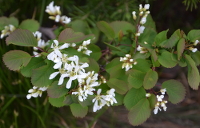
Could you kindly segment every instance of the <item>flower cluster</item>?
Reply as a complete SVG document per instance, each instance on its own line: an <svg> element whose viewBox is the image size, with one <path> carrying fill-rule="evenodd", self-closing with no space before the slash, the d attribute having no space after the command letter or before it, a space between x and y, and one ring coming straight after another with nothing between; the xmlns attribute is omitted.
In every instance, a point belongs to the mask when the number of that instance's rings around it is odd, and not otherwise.
<svg viewBox="0 0 200 128"><path fill-rule="evenodd" d="M47 42L47 43L43 40L41 39L42 35L42 33L38 31L37 31L33 33L36 38L38 42L38 47L33 47L34 50L33 53L35 57L39 57L41 55L36 51L40 50L37 48L41 48L44 49L44 47L45 47L50 44Z"/></svg>
<svg viewBox="0 0 200 128"><path fill-rule="evenodd" d="M101 95L101 91L103 90L99 89L98 89L96 97L91 101L94 102L93 111L93 112L97 112L96 111L101 109L102 107L106 105L109 106L115 104L113 103L117 103L116 99L115 98L115 92L114 94L115 90L116 89L111 89L107 91L107 95Z"/></svg>
<svg viewBox="0 0 200 128"><path fill-rule="evenodd" d="M141 32L142 34L145 28L143 25L146 23L147 19L146 19L148 15L149 13L150 15L150 11L148 11L150 7L150 5L149 4L145 4L143 8L141 4L139 6L139 15L140 19L139 17L140 22L139 20L138 30L136 34L136 36L140 36ZM135 20L137 19L136 13L134 10L132 13L134 21Z"/></svg>
<svg viewBox="0 0 200 128"><path fill-rule="evenodd" d="M34 85L33 89L31 89L27 92L29 93L31 93L27 95L26 98L29 99L32 97L36 97L35 98L39 96L41 97L42 96L42 92L47 90L48 87L39 87L39 88L35 86Z"/></svg>
<svg viewBox="0 0 200 128"><path fill-rule="evenodd" d="M4 30L1 31L1 36L0 37L1 39L6 36L8 35L16 29L15 26L14 26L10 24L10 25L4 27Z"/></svg>
<svg viewBox="0 0 200 128"><path fill-rule="evenodd" d="M155 114L159 113L158 112L159 109L161 111L160 105L162 107L165 112L167 108L166 105L166 103L169 101L163 100L166 90L167 89L161 89L160 91L162 95L158 95L156 96L157 98L157 103L155 104L154 113Z"/></svg>
<svg viewBox="0 0 200 128"><path fill-rule="evenodd" d="M91 55L89 54L93 52L92 51L87 49L87 45L89 45L91 41L90 39L86 41L83 41L82 46L81 44L77 50L79 52L81 52L81 50L84 54L89 55Z"/></svg>
<svg viewBox="0 0 200 128"><path fill-rule="evenodd" d="M60 46L59 47L59 43L57 40L53 40L51 47L53 50L47 57L47 58L55 63L53 67L54 69L58 69L59 70L55 72L50 75L49 79L54 79L59 73L60 75L58 85L62 85L65 79L67 80L66 87L66 88L71 90L72 91L72 95L77 95L80 102L82 102L88 98L88 96L93 95L96 91L95 87L99 87L101 83L105 83L106 82L105 78L101 77L100 78L103 80L99 80L99 75L93 71L86 72L84 68L89 67L89 64L80 62L79 58L77 55L71 56L62 53L62 50L67 48L71 46L75 47L75 45L73 44L65 43ZM100 98L102 102L102 105L99 105L99 98L96 98L100 95L100 91L98 91L97 95L93 100L94 103L95 101L94 108L94 112L102 108L105 104L109 106L114 104L112 103L117 103L116 99L114 98L115 94L114 93L115 89L111 89L111 90L107 92L107 95L101 95ZM82 45L78 47L77 51L81 51L83 49L87 51L86 46L90 44L90 40L86 40L88 41L83 41ZM76 81L74 86L72 86L72 81ZM90 53L92 52L91 50Z"/></svg>
<svg viewBox="0 0 200 128"><path fill-rule="evenodd" d="M50 19L55 20L53 21L62 23L67 24L71 22L71 18L70 18L66 16L65 15L61 16L60 6L54 6L54 2L52 1L46 8L45 12L46 12L50 15L49 18Z"/></svg>
<svg viewBox="0 0 200 128"><path fill-rule="evenodd" d="M195 48L194 48L199 42L199 40L197 40L192 44L193 45L188 48L188 49L192 51L193 52L195 52L199 49Z"/></svg>
<svg viewBox="0 0 200 128"><path fill-rule="evenodd" d="M135 59L132 59L130 54L126 54L125 57L120 57L120 61L124 62L123 63L122 66L122 70L124 67L126 72L127 71L132 68L133 63L135 66L137 63L137 62L133 60Z"/></svg>

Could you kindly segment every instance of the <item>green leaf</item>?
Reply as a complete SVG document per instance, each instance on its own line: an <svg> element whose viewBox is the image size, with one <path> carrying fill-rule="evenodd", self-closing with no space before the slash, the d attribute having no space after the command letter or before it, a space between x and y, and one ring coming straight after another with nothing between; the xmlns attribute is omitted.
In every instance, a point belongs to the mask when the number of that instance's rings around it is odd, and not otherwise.
<svg viewBox="0 0 200 128"><path fill-rule="evenodd" d="M189 55L185 54L186 61L188 65L188 82L191 88L194 88L192 89L197 90L199 86L200 81L198 75L199 77L199 72L197 67L196 66L194 61Z"/></svg>
<svg viewBox="0 0 200 128"><path fill-rule="evenodd" d="M65 84L61 85L58 85L58 81L56 81L52 83L51 86L48 87L47 92L49 97L54 98L58 98L63 96L67 94L69 90L67 88L66 90L66 85Z"/></svg>
<svg viewBox="0 0 200 128"><path fill-rule="evenodd" d="M128 85L125 81L114 78L112 78L107 81L107 85L111 88L114 88L115 89L117 93L121 94L125 94L128 90Z"/></svg>
<svg viewBox="0 0 200 128"><path fill-rule="evenodd" d="M181 36L181 34L180 29L179 29L175 31L168 40L164 41L161 45L163 47L167 48L171 48L175 46L178 42Z"/></svg>
<svg viewBox="0 0 200 128"><path fill-rule="evenodd" d="M57 107L61 107L65 105L63 102L65 97L63 96L64 97L57 98L53 98L49 97L49 102L52 106Z"/></svg>
<svg viewBox="0 0 200 128"><path fill-rule="evenodd" d="M54 65L50 63L47 65L43 66L36 69L33 69L32 72L31 81L34 86L40 87L49 86L52 82L54 80L50 80L49 77L54 71L53 66Z"/></svg>
<svg viewBox="0 0 200 128"><path fill-rule="evenodd" d="M183 52L185 48L185 39L183 38L181 38L178 43L177 46L177 56L179 61L182 56Z"/></svg>
<svg viewBox="0 0 200 128"><path fill-rule="evenodd" d="M38 68L44 65L45 65L44 59L43 59L40 57L32 57L29 63L19 71L21 72L23 76L27 77L31 77L32 71L33 69Z"/></svg>
<svg viewBox="0 0 200 128"><path fill-rule="evenodd" d="M135 69L131 70L131 72L128 77L128 82L130 86L131 84L131 87L138 88L140 88L143 84L144 79L145 75L145 73L138 70L133 70Z"/></svg>
<svg viewBox="0 0 200 128"><path fill-rule="evenodd" d="M89 63L88 61L89 67L85 68L87 71L95 71L97 74L99 71L99 65L98 64L94 59L90 58L89 59Z"/></svg>
<svg viewBox="0 0 200 128"><path fill-rule="evenodd" d="M73 103L74 103L72 99L71 95L67 95L64 100L63 102L65 105L69 105Z"/></svg>
<svg viewBox="0 0 200 128"><path fill-rule="evenodd" d="M10 24L16 27L18 26L19 22L17 18L13 17L8 18L3 16L4 17L0 17L0 30L3 30L5 26L8 26Z"/></svg>
<svg viewBox="0 0 200 128"><path fill-rule="evenodd" d="M134 26L128 22L124 21L113 21L115 22L111 22L110 25L114 31L115 33L115 38L117 38L120 32L120 30L123 34L124 35L128 34L129 31L135 32L135 26Z"/></svg>
<svg viewBox="0 0 200 128"><path fill-rule="evenodd" d="M171 53L167 51L163 51L161 54L161 55L158 56L158 60L161 65L167 68L171 68L175 66L176 66L177 62L175 60L174 62L173 53Z"/></svg>
<svg viewBox="0 0 200 128"><path fill-rule="evenodd" d="M196 40L200 40L200 30L198 28L197 30L193 30L189 31L188 36L187 34L187 39L191 41L191 42L195 42Z"/></svg>
<svg viewBox="0 0 200 128"><path fill-rule="evenodd" d="M158 76L157 72L152 70L151 68L146 74L144 78L143 85L145 89L150 89L154 87L158 80Z"/></svg>
<svg viewBox="0 0 200 128"><path fill-rule="evenodd" d="M20 25L19 24L19 28L24 29L26 29L32 32L37 32L35 31L39 30L40 25L39 25L38 21L37 21L33 19L29 19L22 21Z"/></svg>
<svg viewBox="0 0 200 128"><path fill-rule="evenodd" d="M124 99L124 103L125 107L129 110L137 104L141 99L146 98L146 92L142 86L141 88L137 89L133 88L130 90L128 92L125 96Z"/></svg>
<svg viewBox="0 0 200 128"><path fill-rule="evenodd" d="M28 30L18 29L17 29L11 33L6 39L6 41L7 45L12 44L20 46L33 46L37 47L37 41L33 34L33 33Z"/></svg>
<svg viewBox="0 0 200 128"><path fill-rule="evenodd" d="M119 58L116 58L114 59L109 63L106 65L106 70L110 75L111 78L119 78L123 76L124 74L125 76L125 69L122 69L122 62L119 61Z"/></svg>
<svg viewBox="0 0 200 128"><path fill-rule="evenodd" d="M70 107L72 114L76 117L81 117L81 118L85 117L88 112L88 107L84 107L79 104L74 104L76 103L72 104L71 103Z"/></svg>
<svg viewBox="0 0 200 128"><path fill-rule="evenodd" d="M191 56L194 61L197 67L198 66L200 65L200 51L198 51L194 53L193 52Z"/></svg>
<svg viewBox="0 0 200 128"><path fill-rule="evenodd" d="M88 22L86 22L82 20L75 20L70 23L71 24L71 28L76 32L81 32L86 34L88 29L90 29L87 23Z"/></svg>
<svg viewBox="0 0 200 128"><path fill-rule="evenodd" d="M156 35L154 43L155 41L156 45L156 46L160 46L160 44L164 42L166 39L167 41L167 33L169 29L166 30L161 32Z"/></svg>
<svg viewBox="0 0 200 128"><path fill-rule="evenodd" d="M114 106L118 106L123 104L124 95L123 95L116 93L115 94L115 98L117 102L118 103L114 103Z"/></svg>
<svg viewBox="0 0 200 128"><path fill-rule="evenodd" d="M166 88L166 93L168 94L169 98L168 100L172 103L175 104L180 102L184 99L186 92L185 88L182 83L178 82L180 81L173 80L169 80L162 83L162 88Z"/></svg>
<svg viewBox="0 0 200 128"><path fill-rule="evenodd" d="M148 97L148 99L150 104L150 108L153 109L155 108L155 104L157 103L157 99L155 95L153 94L152 93L150 97Z"/></svg>
<svg viewBox="0 0 200 128"><path fill-rule="evenodd" d="M101 56L102 55L101 50L98 46L94 44L91 44L87 46L88 49L92 51L92 52L89 57L93 58L94 60L98 61Z"/></svg>
<svg viewBox="0 0 200 128"><path fill-rule="evenodd" d="M31 60L31 56L26 52L19 50L14 50L10 51L5 54L4 53L3 60L5 64L10 70L15 70L13 71L19 70L22 66L26 66L29 62Z"/></svg>
<svg viewBox="0 0 200 128"><path fill-rule="evenodd" d="M134 126L135 126L139 125L143 123L150 117L151 111L149 104L149 101L145 98L144 98L140 100L135 106L131 108L130 112L128 114L128 119L130 123Z"/></svg>
<svg viewBox="0 0 200 128"><path fill-rule="evenodd" d="M85 40L94 38L94 35L93 34L87 35L82 34L84 33L78 32L74 32L74 30L70 28L67 28L63 30L60 34L58 38L59 43L60 42L73 43L77 43Z"/></svg>
<svg viewBox="0 0 200 128"><path fill-rule="evenodd" d="M135 65L133 65L132 69L135 69L143 72L147 72L150 68L150 66L151 66L147 60L143 59L136 59L137 64Z"/></svg>
<svg viewBox="0 0 200 128"><path fill-rule="evenodd" d="M99 21L98 23L97 21L97 26L100 30L101 31L109 38L112 39L115 37L115 33L113 29L107 22L103 21Z"/></svg>

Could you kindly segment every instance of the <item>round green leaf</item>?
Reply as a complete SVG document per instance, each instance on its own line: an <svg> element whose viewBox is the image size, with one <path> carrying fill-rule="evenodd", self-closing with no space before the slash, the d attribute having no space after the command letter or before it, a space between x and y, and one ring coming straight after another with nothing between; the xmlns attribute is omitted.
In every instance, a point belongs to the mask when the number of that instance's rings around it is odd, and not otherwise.
<svg viewBox="0 0 200 128"><path fill-rule="evenodd" d="M171 68L175 66L176 66L177 62L175 61L173 57L173 53L171 53L167 51L163 51L159 57L158 55L158 60L161 65L167 68Z"/></svg>
<svg viewBox="0 0 200 128"><path fill-rule="evenodd" d="M98 61L101 56L102 52L101 54L101 50L97 45L93 44L91 44L87 46L88 49L92 51L92 52L89 57L93 58L94 60Z"/></svg>
<svg viewBox="0 0 200 128"><path fill-rule="evenodd" d="M157 46L161 46L159 45L166 40L167 40L167 33L169 29L166 30L161 32L157 34L155 38L155 42Z"/></svg>
<svg viewBox="0 0 200 128"><path fill-rule="evenodd" d="M6 39L6 41L7 45L12 44L20 46L33 46L37 47L38 44L36 39L33 34L33 33L28 30L18 29L17 29L11 33Z"/></svg>
<svg viewBox="0 0 200 128"><path fill-rule="evenodd" d="M151 66L147 60L143 59L136 59L137 64L135 65L133 65L132 69L135 69L140 71L145 72L149 71L150 67Z"/></svg>
<svg viewBox="0 0 200 128"><path fill-rule="evenodd" d="M81 118L85 117L88 112L88 107L83 107L82 105L78 104L74 104L76 103L72 104L71 103L70 107L72 114L76 117L81 117Z"/></svg>
<svg viewBox="0 0 200 128"><path fill-rule="evenodd" d="M20 25L19 24L19 28L24 29L26 29L32 32L36 32L39 28L40 26L38 22L39 21L37 21L33 19L28 19L23 21L22 21Z"/></svg>
<svg viewBox="0 0 200 128"><path fill-rule="evenodd" d="M49 97L54 98L58 98L63 96L67 94L69 90L67 88L66 90L66 85L65 84L61 85L58 85L58 81L56 81L52 83L51 86L48 87L47 92Z"/></svg>
<svg viewBox="0 0 200 128"><path fill-rule="evenodd" d="M187 39L193 42L197 41L195 40L200 40L200 30L198 28L197 30L193 30L189 31L188 36L187 34Z"/></svg>
<svg viewBox="0 0 200 128"><path fill-rule="evenodd" d="M121 94L125 94L128 90L128 85L125 81L114 78L112 78L107 81L107 85L111 88L114 88L115 89L117 93Z"/></svg>
<svg viewBox="0 0 200 128"><path fill-rule="evenodd" d="M94 59L90 58L89 59L89 67L85 68L87 71L95 71L97 74L99 71L99 65L98 64Z"/></svg>
<svg viewBox="0 0 200 128"><path fill-rule="evenodd" d="M63 96L64 97L57 98L53 98L49 97L49 102L52 106L57 107L61 107L65 105L63 102L65 97Z"/></svg>
<svg viewBox="0 0 200 128"><path fill-rule="evenodd" d="M154 87L157 82L158 78L158 76L157 72L152 70L151 68L146 74L144 78L143 85L145 89L150 89Z"/></svg>
<svg viewBox="0 0 200 128"><path fill-rule="evenodd" d="M19 50L14 50L10 51L5 54L4 53L3 60L5 64L10 70L14 70L14 71L18 70L22 67L27 65L31 59L31 56L26 52Z"/></svg>
<svg viewBox="0 0 200 128"><path fill-rule="evenodd" d="M145 98L144 98L140 100L135 106L131 108L129 113L128 114L128 119L130 123L134 126L135 126L139 125L143 123L150 117L151 111L149 104L149 101Z"/></svg>
<svg viewBox="0 0 200 128"><path fill-rule="evenodd" d="M34 86L40 87L49 86L52 82L54 80L50 80L49 77L54 71L53 66L54 65L50 63L47 65L43 66L36 69L33 69L32 72L31 81Z"/></svg>
<svg viewBox="0 0 200 128"><path fill-rule="evenodd" d="M150 104L150 108L153 109L155 108L155 104L157 103L157 99L155 95L153 94L152 93L150 97L148 97L148 99Z"/></svg>
<svg viewBox="0 0 200 128"><path fill-rule="evenodd" d="M142 86L141 88L137 89L133 88L130 90L128 92L125 96L124 99L124 103L125 107L129 110L138 103L141 99L146 98L146 92Z"/></svg>
<svg viewBox="0 0 200 128"><path fill-rule="evenodd" d="M21 72L23 76L27 77L31 77L32 73L32 70L40 67L44 65L45 65L44 59L40 57L32 57L30 61L27 66L26 66L19 71Z"/></svg>
<svg viewBox="0 0 200 128"><path fill-rule="evenodd" d="M132 87L136 88L140 88L143 84L144 79L145 75L145 73L137 70L132 69L134 70L131 70L131 73L129 73L128 80L129 85Z"/></svg>
<svg viewBox="0 0 200 128"><path fill-rule="evenodd" d="M169 80L162 83L162 88L166 88L166 93L168 94L169 98L168 100L174 104L181 102L184 98L186 93L185 87L178 81L174 80Z"/></svg>

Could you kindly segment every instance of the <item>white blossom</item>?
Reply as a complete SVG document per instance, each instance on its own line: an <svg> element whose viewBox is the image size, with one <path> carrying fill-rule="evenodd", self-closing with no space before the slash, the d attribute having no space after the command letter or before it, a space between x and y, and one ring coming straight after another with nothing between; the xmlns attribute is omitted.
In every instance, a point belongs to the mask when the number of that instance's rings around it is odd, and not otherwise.
<svg viewBox="0 0 200 128"><path fill-rule="evenodd" d="M105 99L100 95L101 91L101 89L98 89L96 97L91 101L94 103L93 110L93 112L97 112L96 111L101 109L106 103Z"/></svg>
<svg viewBox="0 0 200 128"><path fill-rule="evenodd" d="M132 13L134 21L135 20L137 19L136 12L134 10Z"/></svg>
<svg viewBox="0 0 200 128"><path fill-rule="evenodd" d="M0 38L2 38L8 35L16 29L15 26L12 25L12 24L8 24L10 25L3 27L5 28L1 31L1 35Z"/></svg>
<svg viewBox="0 0 200 128"><path fill-rule="evenodd" d="M189 47L189 51L190 50L193 52L195 52L199 50L197 48Z"/></svg>
<svg viewBox="0 0 200 128"><path fill-rule="evenodd" d="M152 95L150 93L146 93L146 97L150 97Z"/></svg>
<svg viewBox="0 0 200 128"><path fill-rule="evenodd" d="M138 63L132 59L130 54L126 54L125 57L120 57L120 61L124 62L123 63L122 66L122 70L124 67L126 72L127 71L132 68L132 67L134 63L134 65Z"/></svg>
<svg viewBox="0 0 200 128"><path fill-rule="evenodd" d="M42 92L47 90L48 87L39 87L39 88L35 86L34 85L33 89L31 89L27 92L31 94L27 94L26 98L29 99L32 97L36 97L35 98L39 96L41 97L42 96Z"/></svg>
<svg viewBox="0 0 200 128"><path fill-rule="evenodd" d="M195 40L194 45L195 47L199 42L199 40Z"/></svg>
<svg viewBox="0 0 200 128"><path fill-rule="evenodd" d="M162 89L160 89L161 94L164 95L166 91L166 88Z"/></svg>
<svg viewBox="0 0 200 128"><path fill-rule="evenodd" d="M157 114L159 109L161 112L161 109L159 107L160 104L158 102L155 106L154 110L154 114Z"/></svg>
<svg viewBox="0 0 200 128"><path fill-rule="evenodd" d="M157 95L157 99L158 101L162 101L162 100L164 97L164 95Z"/></svg>
<svg viewBox="0 0 200 128"><path fill-rule="evenodd" d="M79 102L80 101L82 102L86 99L88 98L84 95L84 92L81 87L79 87L77 92L72 92L72 95L78 95Z"/></svg>
<svg viewBox="0 0 200 128"><path fill-rule="evenodd" d="M45 12L46 12L50 15L60 15L61 14L60 7L61 6L54 6L54 1L52 1L46 8Z"/></svg>

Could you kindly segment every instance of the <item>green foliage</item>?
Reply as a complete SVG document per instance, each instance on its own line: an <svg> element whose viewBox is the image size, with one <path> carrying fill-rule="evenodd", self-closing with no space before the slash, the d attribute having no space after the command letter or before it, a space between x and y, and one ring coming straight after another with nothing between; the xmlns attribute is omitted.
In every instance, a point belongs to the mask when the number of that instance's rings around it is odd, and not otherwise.
<svg viewBox="0 0 200 128"><path fill-rule="evenodd" d="M53 66L52 64L48 64L48 65L43 66L32 70L31 83L35 86L40 87L49 86L51 84L53 80L50 80L49 77L52 72L53 74L54 69L53 71L52 65Z"/></svg>
<svg viewBox="0 0 200 128"><path fill-rule="evenodd" d="M136 89L140 88L143 84L144 79L145 75L145 73L138 70L134 70L134 68L130 73L128 77L128 82L130 86L136 88Z"/></svg>
<svg viewBox="0 0 200 128"><path fill-rule="evenodd" d="M27 65L31 59L31 56L26 52L19 50L13 50L8 52L3 56L3 60L5 64L10 70L14 70L14 71L18 70L22 67Z"/></svg>
<svg viewBox="0 0 200 128"><path fill-rule="evenodd" d="M168 68L172 68L172 67L176 66L177 63L174 58L173 53L171 53L167 51L165 51L165 50L160 53L162 54L158 56L158 60L160 64L164 67Z"/></svg>
<svg viewBox="0 0 200 128"><path fill-rule="evenodd" d="M22 21L20 25L19 26L20 29L26 29L32 32L34 32L38 30L39 28L39 23L35 20L31 19L27 19L27 20Z"/></svg>
<svg viewBox="0 0 200 128"><path fill-rule="evenodd" d="M49 102L52 106L57 107L61 107L65 105L63 102L64 100L64 95L63 97L55 98L53 98L49 97Z"/></svg>
<svg viewBox="0 0 200 128"><path fill-rule="evenodd" d="M187 39L193 42L195 42L195 41L200 39L200 30L193 30L189 31L189 32L187 36Z"/></svg>
<svg viewBox="0 0 200 128"><path fill-rule="evenodd" d="M134 126L140 125L140 124L144 122L150 117L151 111L150 107L149 106L149 101L145 98L144 98L140 100L136 105L131 108L129 113L128 116L129 122Z"/></svg>
<svg viewBox="0 0 200 128"><path fill-rule="evenodd" d="M47 90L48 96L52 98L59 98L67 94L68 92L68 88L67 90L65 85L62 85L58 86L58 81L54 81L56 82L53 82L49 88Z"/></svg>
<svg viewBox="0 0 200 128"><path fill-rule="evenodd" d="M88 112L88 107L84 107L79 104L74 104L76 103L72 104L71 103L70 107L72 114L76 117L81 117L81 118L85 117Z"/></svg>
<svg viewBox="0 0 200 128"><path fill-rule="evenodd" d="M190 87L196 90L197 90L199 86L199 81L200 83L198 76L199 76L199 72L196 66L194 61L189 55L185 54L186 61L188 65L188 77L187 75L189 86L190 84Z"/></svg>
<svg viewBox="0 0 200 128"><path fill-rule="evenodd" d="M162 88L166 88L168 96L169 96L169 99L168 100L174 104L176 104L180 102L184 99L186 91L184 86L179 81L173 80L169 80L162 83Z"/></svg>
<svg viewBox="0 0 200 128"><path fill-rule="evenodd" d="M143 85L145 89L150 89L154 87L157 82L158 78L158 76L157 72L150 69L146 74L144 78Z"/></svg>
<svg viewBox="0 0 200 128"><path fill-rule="evenodd" d="M6 41L7 45L12 44L20 46L33 46L37 47L37 41L33 34L34 33L32 33L28 30L18 29L16 30L10 34L10 35L7 39L6 37Z"/></svg>
<svg viewBox="0 0 200 128"><path fill-rule="evenodd" d="M116 92L120 94L125 94L126 93L128 89L128 85L126 81L125 83L125 81L114 78L113 78L109 79L109 81L107 83L110 88L115 88Z"/></svg>
<svg viewBox="0 0 200 128"><path fill-rule="evenodd" d="M124 103L125 107L129 110L131 110L131 108L133 108L138 102L144 98L146 98L145 95L146 93L143 87L142 87L138 89L133 88L129 90L127 94L125 95L124 99Z"/></svg>

